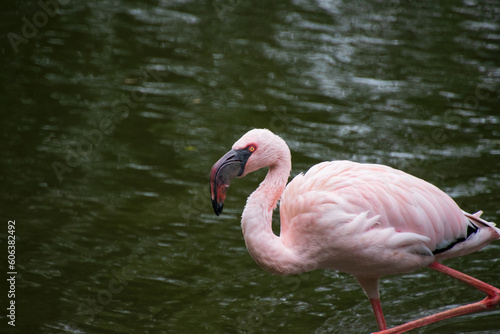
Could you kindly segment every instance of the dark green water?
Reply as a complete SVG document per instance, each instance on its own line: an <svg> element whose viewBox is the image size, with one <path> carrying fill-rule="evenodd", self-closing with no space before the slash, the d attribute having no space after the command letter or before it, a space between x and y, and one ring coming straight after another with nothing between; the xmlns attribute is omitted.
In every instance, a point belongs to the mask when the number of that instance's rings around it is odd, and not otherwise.
<svg viewBox="0 0 500 334"><path fill-rule="evenodd" d="M0 85L1 145L0 201L2 270L0 332L11 333L366 333L377 329L368 300L351 276L328 270L283 278L266 273L256 265L247 253L238 222L246 199L264 176L264 171L233 182L221 217L214 216L208 194L208 170L247 129L265 126L284 138L292 149L293 176L321 161L338 159L387 164L430 181L449 193L465 211L484 210L484 218L500 223L500 1L253 1L61 1L56 7L48 0L41 3L16 1L2 6L0 17L1 45ZM415 273L382 279L382 304L390 326L483 298L479 293L427 269ZM500 285L500 242L464 258L450 260L446 264L493 284ZM500 308L483 313L455 318L414 332L419 333L499 333ZM15 328L8 325L7 244L8 220L16 220Z"/></svg>

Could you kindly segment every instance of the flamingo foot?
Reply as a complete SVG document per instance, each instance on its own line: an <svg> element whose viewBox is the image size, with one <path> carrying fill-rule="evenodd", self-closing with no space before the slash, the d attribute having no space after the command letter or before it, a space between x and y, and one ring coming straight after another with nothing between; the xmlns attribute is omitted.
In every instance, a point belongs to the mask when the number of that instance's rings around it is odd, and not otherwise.
<svg viewBox="0 0 500 334"><path fill-rule="evenodd" d="M483 282L472 277L455 270L436 262L434 262L429 266L430 268L448 275L457 279L481 291L485 292L488 296L484 299L478 302L462 306L422 318L385 330L380 331L372 334L397 334L406 332L411 330L417 328L449 318L482 311L493 308L499 304L500 304L500 289Z"/></svg>

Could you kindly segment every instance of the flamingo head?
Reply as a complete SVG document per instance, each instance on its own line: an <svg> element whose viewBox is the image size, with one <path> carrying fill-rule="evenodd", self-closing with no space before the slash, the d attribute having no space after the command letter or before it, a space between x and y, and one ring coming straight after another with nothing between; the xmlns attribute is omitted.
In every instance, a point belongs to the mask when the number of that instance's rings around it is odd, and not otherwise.
<svg viewBox="0 0 500 334"><path fill-rule="evenodd" d="M282 158L286 161L290 161L290 151L284 140L267 129L252 129L244 135L233 145L232 149L228 152L213 165L210 175L210 182L211 198L214 211L217 216L222 212L224 202L228 188L232 179L236 177L243 177L249 173L264 167L272 166Z"/></svg>

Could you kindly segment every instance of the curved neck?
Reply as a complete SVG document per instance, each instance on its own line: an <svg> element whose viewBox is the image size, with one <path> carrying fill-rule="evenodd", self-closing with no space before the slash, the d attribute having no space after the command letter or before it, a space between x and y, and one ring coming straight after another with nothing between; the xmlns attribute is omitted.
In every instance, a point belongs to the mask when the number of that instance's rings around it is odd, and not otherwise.
<svg viewBox="0 0 500 334"><path fill-rule="evenodd" d="M248 197L246 205L242 215L242 228L247 248L250 254L255 261L266 270L278 274L289 274L302 272L299 267L301 263L293 251L284 246L280 238L273 233L272 228L272 214L275 207L285 188L291 168L291 160L288 155L288 159L278 160L276 164L269 167L269 171L265 178L258 188Z"/></svg>

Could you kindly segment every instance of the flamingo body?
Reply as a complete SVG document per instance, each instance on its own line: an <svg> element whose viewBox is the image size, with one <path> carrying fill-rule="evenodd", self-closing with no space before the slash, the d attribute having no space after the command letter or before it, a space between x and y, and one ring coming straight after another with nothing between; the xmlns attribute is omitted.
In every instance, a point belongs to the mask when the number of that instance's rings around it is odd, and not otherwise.
<svg viewBox="0 0 500 334"><path fill-rule="evenodd" d="M379 277L387 275L412 272L423 267L428 267L456 278L488 294L487 298L480 302L417 320L394 328L385 333L398 333L453 316L484 310L500 303L500 290L438 263L447 258L464 255L478 250L500 237L500 231L494 224L479 218L481 211L473 215L463 212L449 196L436 187L427 182L403 172L383 165L339 161L325 162L315 165L304 174L299 174L286 186L291 168L291 153L284 140L265 129L255 129L248 132L234 144L232 149L213 166L210 174L211 196L215 214L220 215L231 179L244 176L263 167L269 167L269 172L259 186L248 198L242 217L242 229L247 249L254 260L262 267L270 272L283 275L300 273L317 269L335 269L354 275L370 300L380 329L385 330L386 326L379 300ZM280 205L281 227L279 237L272 232L272 214L279 201Z"/></svg>
<svg viewBox="0 0 500 334"><path fill-rule="evenodd" d="M312 167L305 175L298 175L287 186L282 196L280 204L281 226L281 237L285 246L300 254L308 261L316 262L318 268L330 268L357 275L377 277L392 274L411 272L429 265L438 258L442 259L472 252L486 245L500 234L482 219L483 225L471 221L450 197L433 185L406 173L383 165L354 163L349 161L322 162ZM432 253L445 248L456 243L453 247L436 255ZM457 240L465 239L462 245ZM488 227L477 229L478 225Z"/></svg>

